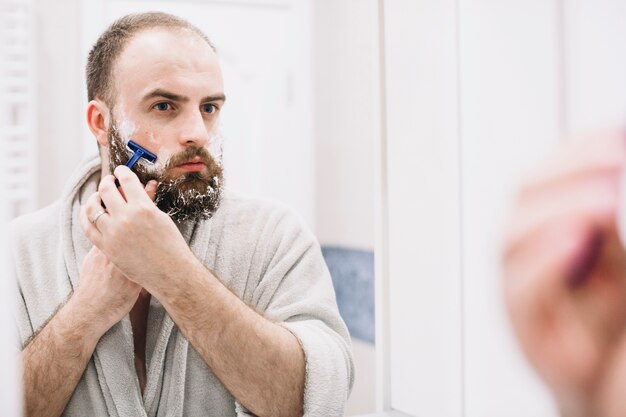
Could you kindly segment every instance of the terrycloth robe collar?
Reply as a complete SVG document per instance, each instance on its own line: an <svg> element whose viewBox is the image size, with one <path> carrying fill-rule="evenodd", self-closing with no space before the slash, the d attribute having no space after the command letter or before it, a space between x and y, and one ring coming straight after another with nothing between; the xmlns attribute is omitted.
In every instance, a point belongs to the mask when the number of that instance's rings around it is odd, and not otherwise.
<svg viewBox="0 0 626 417"><path fill-rule="evenodd" d="M187 339L176 329L172 320L158 300L152 297L148 320L159 320L158 334L146 338L156 341L146 354L147 381L143 397L142 397L134 362L134 345L130 319L127 315L104 334L96 346L93 359L109 416L120 417L140 417L182 416L185 391L185 379L187 356L189 345ZM81 207L89 196L97 190L101 172L100 158L93 158L83 165L73 178L65 192L61 209L61 241L65 265L72 289L80 285L80 271L84 258L93 245L86 237L80 224L79 217ZM211 219L178 226L196 257L204 262L211 229ZM165 364L166 350L171 337L175 337L174 344L174 363ZM163 386L163 375L166 368L171 373L169 386Z"/></svg>

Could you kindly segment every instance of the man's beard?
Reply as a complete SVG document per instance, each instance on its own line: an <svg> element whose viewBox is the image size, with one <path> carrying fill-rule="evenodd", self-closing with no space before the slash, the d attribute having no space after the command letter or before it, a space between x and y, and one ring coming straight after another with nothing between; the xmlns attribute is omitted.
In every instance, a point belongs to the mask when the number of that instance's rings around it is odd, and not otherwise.
<svg viewBox="0 0 626 417"><path fill-rule="evenodd" d="M158 208L167 214L177 223L211 218L220 204L223 186L223 168L213 157L206 148L189 146L183 151L173 155L158 168L140 159L132 169L137 175L142 184L154 179L158 181L155 202ZM110 154L109 165L111 174L117 166L125 164L132 154L121 138L115 120L112 120L108 135L109 148ZM172 168L189 161L198 156L207 168L200 172L188 172L178 175L172 174Z"/></svg>

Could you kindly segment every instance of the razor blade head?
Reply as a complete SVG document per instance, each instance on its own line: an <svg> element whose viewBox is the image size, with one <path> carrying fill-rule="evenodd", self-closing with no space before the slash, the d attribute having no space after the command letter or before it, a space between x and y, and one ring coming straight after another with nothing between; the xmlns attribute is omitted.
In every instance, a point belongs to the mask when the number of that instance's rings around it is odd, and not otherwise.
<svg viewBox="0 0 626 417"><path fill-rule="evenodd" d="M139 154L138 157L142 158L151 163L155 162L157 158L157 156L139 145L131 140L129 140L127 144L129 150L133 152L135 156L136 155Z"/></svg>

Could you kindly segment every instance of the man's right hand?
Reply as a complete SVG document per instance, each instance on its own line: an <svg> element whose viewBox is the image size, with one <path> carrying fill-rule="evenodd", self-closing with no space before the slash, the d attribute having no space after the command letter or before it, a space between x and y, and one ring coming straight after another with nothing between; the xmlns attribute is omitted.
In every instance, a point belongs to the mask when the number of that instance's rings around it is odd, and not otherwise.
<svg viewBox="0 0 626 417"><path fill-rule="evenodd" d="M113 264L101 250L93 246L85 258L81 268L79 284L70 301L88 309L85 313L93 314L98 338L130 312L142 290L141 286L130 280ZM95 213L89 214L86 207L93 206L100 207L100 198L99 193L95 192L89 198L86 204L82 207L81 214L83 225L90 224L92 217ZM156 192L156 186L144 186L150 200L154 200ZM124 199L123 189L117 188Z"/></svg>
<svg viewBox="0 0 626 417"><path fill-rule="evenodd" d="M617 217L626 215L626 206L620 202L620 179L626 163L626 135L620 133L597 137L587 141L572 143L563 148L528 180L519 193L507 233L503 257L504 286L507 303L515 330L525 353L555 394L565 416L611 417L626 416L626 398L623 394L626 389L626 252L618 234Z"/></svg>
<svg viewBox="0 0 626 417"><path fill-rule="evenodd" d="M97 248L93 247L86 256L82 264L78 286L70 298L24 348L22 352L24 411L25 416L50 417L57 417L61 415L73 393L101 336L131 311L142 289L139 285L126 278L114 264ZM82 222L92 220L86 218L87 214L84 206L81 212ZM148 194L154 200L154 186ZM94 193L90 198L99 199L98 194Z"/></svg>
<svg viewBox="0 0 626 417"><path fill-rule="evenodd" d="M24 404L24 415L42 417L58 417L64 410L101 336L131 310L141 290L140 286L127 279L106 257L100 250L94 247L88 253L83 262L79 284L70 298L25 348L22 354Z"/></svg>
<svg viewBox="0 0 626 417"><path fill-rule="evenodd" d="M125 277L122 273L95 245L85 257L82 265L79 284L72 297L72 302L81 305L86 309L85 313L94 318L95 331L100 336L124 317L130 311L137 300L142 288L137 284Z"/></svg>

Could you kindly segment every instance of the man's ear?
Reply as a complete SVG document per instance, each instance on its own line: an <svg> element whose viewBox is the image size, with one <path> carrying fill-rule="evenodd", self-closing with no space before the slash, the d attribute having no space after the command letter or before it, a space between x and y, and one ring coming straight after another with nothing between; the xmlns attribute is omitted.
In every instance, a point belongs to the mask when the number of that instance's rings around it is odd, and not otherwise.
<svg viewBox="0 0 626 417"><path fill-rule="evenodd" d="M108 147L108 128L110 124L110 112L108 106L102 101L98 99L89 101L86 114L88 127L91 131L98 142L100 146Z"/></svg>

